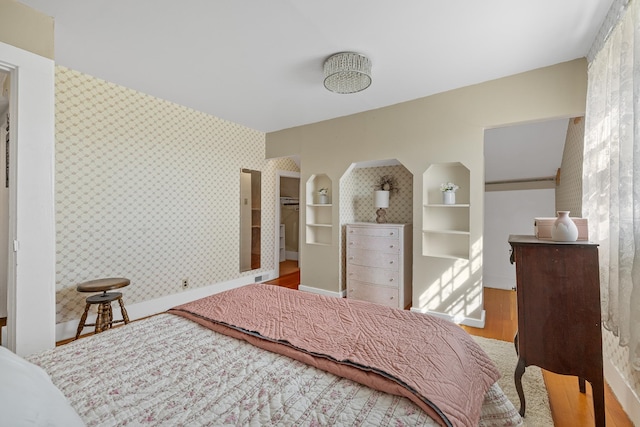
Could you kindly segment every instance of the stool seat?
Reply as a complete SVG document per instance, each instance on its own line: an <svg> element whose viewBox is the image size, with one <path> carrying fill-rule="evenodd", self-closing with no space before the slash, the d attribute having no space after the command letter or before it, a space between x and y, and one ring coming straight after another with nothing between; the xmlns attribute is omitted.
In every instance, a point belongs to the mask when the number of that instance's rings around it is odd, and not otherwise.
<svg viewBox="0 0 640 427"><path fill-rule="evenodd" d="M119 292L103 292L105 293L93 295L85 299L88 304L96 304L109 303L117 300L121 298L123 294Z"/></svg>
<svg viewBox="0 0 640 427"><path fill-rule="evenodd" d="M125 287L130 284L130 280L125 278L106 278L102 279L98 279L85 282L81 283L77 285L77 292L104 292Z"/></svg>
<svg viewBox="0 0 640 427"><path fill-rule="evenodd" d="M125 278L104 278L81 283L77 285L77 292L103 292L99 294L92 295L86 298L86 305L78 326L75 339L78 339L85 326L95 326L95 333L99 333L107 329L112 328L114 323L123 322L128 325L129 321L128 315L123 302L121 292L106 292L108 291L125 287L130 284L130 280ZM85 323L88 315L89 307L94 304L98 304L98 311L95 323ZM111 303L118 300L122 316L122 320L113 320L113 313Z"/></svg>

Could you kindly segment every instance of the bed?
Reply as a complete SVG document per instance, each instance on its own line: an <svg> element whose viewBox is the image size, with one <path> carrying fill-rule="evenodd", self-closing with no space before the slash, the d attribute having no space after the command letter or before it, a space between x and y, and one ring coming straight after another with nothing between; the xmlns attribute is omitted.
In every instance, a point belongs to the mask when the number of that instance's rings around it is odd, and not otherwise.
<svg viewBox="0 0 640 427"><path fill-rule="evenodd" d="M499 375L494 365L478 345L458 326L434 317L357 301L321 296L269 285L255 284L224 292L183 305L161 314L28 357L28 363L36 370L42 368L82 421L91 426L140 425L180 426L207 425L384 426L514 426L523 424L517 412L495 382Z"/></svg>

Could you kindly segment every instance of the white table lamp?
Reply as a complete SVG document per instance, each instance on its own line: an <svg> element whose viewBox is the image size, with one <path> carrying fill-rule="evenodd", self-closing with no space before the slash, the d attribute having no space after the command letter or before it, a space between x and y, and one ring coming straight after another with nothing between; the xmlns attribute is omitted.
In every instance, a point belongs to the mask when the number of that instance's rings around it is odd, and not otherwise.
<svg viewBox="0 0 640 427"><path fill-rule="evenodd" d="M389 207L389 191L379 190L374 191L374 207L377 209L376 214L376 223L386 223L386 211L385 209Z"/></svg>

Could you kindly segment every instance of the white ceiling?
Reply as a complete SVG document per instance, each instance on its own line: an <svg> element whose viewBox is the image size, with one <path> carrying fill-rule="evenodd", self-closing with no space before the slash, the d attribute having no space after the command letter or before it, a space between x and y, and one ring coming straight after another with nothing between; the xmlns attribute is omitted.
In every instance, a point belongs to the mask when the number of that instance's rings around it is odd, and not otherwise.
<svg viewBox="0 0 640 427"><path fill-rule="evenodd" d="M567 118L489 129L485 131L484 144L485 166L485 179L487 183L499 181L518 179L530 179L555 177L557 170L561 165L569 121Z"/></svg>
<svg viewBox="0 0 640 427"><path fill-rule="evenodd" d="M612 0L289 0L19 0L55 18L55 59L58 64L265 132L273 131L377 108L585 56L611 4ZM364 92L348 95L331 94L323 86L322 63L331 54L347 50L363 53L372 60L372 86Z"/></svg>

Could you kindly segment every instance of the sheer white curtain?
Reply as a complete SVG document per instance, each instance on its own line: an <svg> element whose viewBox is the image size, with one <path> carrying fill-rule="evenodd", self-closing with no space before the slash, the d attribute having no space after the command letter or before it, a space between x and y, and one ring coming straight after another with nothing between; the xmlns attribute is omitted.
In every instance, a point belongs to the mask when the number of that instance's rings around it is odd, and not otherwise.
<svg viewBox="0 0 640 427"><path fill-rule="evenodd" d="M585 154L583 172L583 213L589 220L590 239L600 244L600 275L604 326L618 336L620 346L628 346L631 366L636 370L640 370L640 13L640 0L634 0L629 3L619 22L608 36L602 46L589 63L587 103L585 133Z"/></svg>

